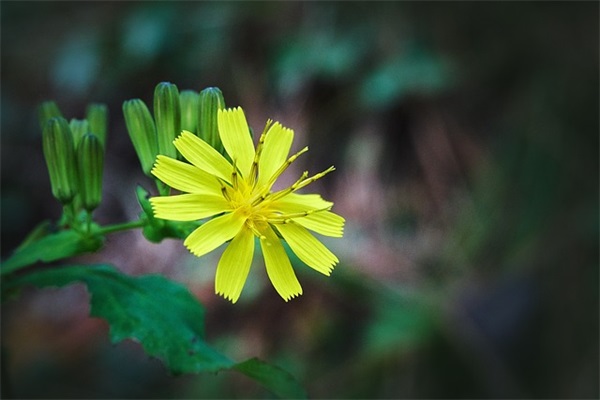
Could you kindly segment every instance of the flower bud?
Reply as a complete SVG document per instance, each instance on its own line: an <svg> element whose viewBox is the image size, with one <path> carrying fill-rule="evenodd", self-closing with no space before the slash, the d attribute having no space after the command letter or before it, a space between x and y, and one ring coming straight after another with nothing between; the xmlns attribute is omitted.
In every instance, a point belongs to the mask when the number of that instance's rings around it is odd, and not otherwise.
<svg viewBox="0 0 600 400"><path fill-rule="evenodd" d="M128 132L137 154L144 172L147 176L151 176L150 172L153 166L157 153L157 137L155 124L149 111L145 103L139 99L133 99L123 102L123 111Z"/></svg>
<svg viewBox="0 0 600 400"><path fill-rule="evenodd" d="M38 117L41 129L43 130L46 125L46 122L52 118L57 117L62 117L60 110L57 105L54 101L46 101L41 103L38 109Z"/></svg>
<svg viewBox="0 0 600 400"><path fill-rule="evenodd" d="M89 124L89 132L93 133L99 139L102 146L105 146L107 133L108 119L108 110L106 104L93 103L87 106L86 113L86 118Z"/></svg>
<svg viewBox="0 0 600 400"><path fill-rule="evenodd" d="M73 199L77 193L77 169L73 137L68 124L64 118L59 117L49 119L43 129L43 149L49 173L53 196L64 204L69 204Z"/></svg>
<svg viewBox="0 0 600 400"><path fill-rule="evenodd" d="M79 197L83 208L90 211L96 208L100 203L102 195L102 182L104 159L103 147L98 137L90 133L86 133L82 138L77 150L77 156L79 179Z"/></svg>
<svg viewBox="0 0 600 400"><path fill-rule="evenodd" d="M218 109L225 109L225 102L221 90L216 87L210 87L201 91L199 97L199 105L198 124L197 135L222 154L224 150L220 138L218 130L217 117Z"/></svg>
<svg viewBox="0 0 600 400"><path fill-rule="evenodd" d="M89 133L89 124L87 120L70 119L69 125L74 141L74 148L77 149L81 139L85 134Z"/></svg>
<svg viewBox="0 0 600 400"><path fill-rule="evenodd" d="M156 86L154 94L154 115L156 123L157 133L158 154L166 155L173 158L177 158L177 151L173 143L174 139L181 133L181 112L179 98L179 92L176 85L166 82L161 82Z"/></svg>
<svg viewBox="0 0 600 400"><path fill-rule="evenodd" d="M198 118L198 93L189 89L184 91L180 92L181 120L181 130L187 130L191 132L196 132L197 128Z"/></svg>

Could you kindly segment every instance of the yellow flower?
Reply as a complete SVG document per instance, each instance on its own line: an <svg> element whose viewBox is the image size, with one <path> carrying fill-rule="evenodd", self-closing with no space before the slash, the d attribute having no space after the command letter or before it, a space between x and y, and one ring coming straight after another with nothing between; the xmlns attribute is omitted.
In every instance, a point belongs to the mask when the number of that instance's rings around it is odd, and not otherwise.
<svg viewBox="0 0 600 400"><path fill-rule="evenodd" d="M190 164L159 155L152 173L166 184L187 194L150 198L156 218L178 221L192 221L216 216L199 227L186 238L184 244L195 256L201 256L231 240L218 263L215 281L215 291L234 303L238 300L248 274L253 257L256 236L259 240L265 262L267 274L276 290L286 301L303 293L280 238L284 239L298 258L318 272L329 275L339 259L308 231L311 230L324 236L339 237L343 235L344 218L328 210L334 205L317 194L298 194L297 191L334 170L333 166L309 178L307 171L290 187L276 191L272 190L274 183L297 157L307 151L307 147L288 158L294 132L269 119L255 149L243 110L238 108L219 111L217 123L221 140L232 162L230 162L206 142L186 130L172 143Z"/></svg>

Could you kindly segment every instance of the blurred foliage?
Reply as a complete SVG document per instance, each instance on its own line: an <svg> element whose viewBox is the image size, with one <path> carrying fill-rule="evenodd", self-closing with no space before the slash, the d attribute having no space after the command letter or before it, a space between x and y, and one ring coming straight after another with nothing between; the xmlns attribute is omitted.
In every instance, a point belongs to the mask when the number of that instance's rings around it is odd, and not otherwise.
<svg viewBox="0 0 600 400"><path fill-rule="evenodd" d="M246 355L245 348L289 370L308 387L309 397L366 398L598 398L598 238L598 86L598 2L107 2L2 2L2 245L4 258L39 221L58 214L50 205L50 186L44 168L35 109L44 100L53 99L71 115L85 116L85 104L96 100L107 104L113 116L107 147L105 202L98 210L98 219L122 221L135 205L134 183L144 181L118 111L128 98L151 99L155 82L174 81L181 90L220 86L229 105L243 104L249 116L283 114L287 120L302 122L296 129L312 147L306 164L315 169L332 162L338 169L327 189L334 199L349 222L343 246L335 250L343 262L325 284L308 273L304 297L285 305L261 290L234 308L219 302L207 306L208 335L228 354ZM15 392L24 397L106 396L127 397L264 397L244 380L226 376L174 380L154 371L148 363L121 347L108 352L102 343L92 346L84 367L68 370L69 360L51 363L40 354L11 373ZM3 310L3 338L12 337L26 318L14 309ZM96 378L79 388L73 376L95 372ZM23 351L24 343L2 339L12 355ZM360 206L360 188L367 190L369 202ZM149 272L160 266L140 264L139 268ZM194 259L193 273L206 266Z"/></svg>
<svg viewBox="0 0 600 400"><path fill-rule="evenodd" d="M9 280L3 289L11 291L18 290L28 285L40 287L60 287L80 282L84 283L91 295L90 316L106 319L110 326L110 341L117 343L129 338L140 343L148 355L161 359L173 374L178 375L185 373L216 372L223 370L236 370L256 379L280 397L287 398L307 398L304 390L287 372L255 358L236 363L214 349L205 341L204 308L190 293L187 289L160 276L131 277L121 273L110 265L84 265L48 269Z"/></svg>

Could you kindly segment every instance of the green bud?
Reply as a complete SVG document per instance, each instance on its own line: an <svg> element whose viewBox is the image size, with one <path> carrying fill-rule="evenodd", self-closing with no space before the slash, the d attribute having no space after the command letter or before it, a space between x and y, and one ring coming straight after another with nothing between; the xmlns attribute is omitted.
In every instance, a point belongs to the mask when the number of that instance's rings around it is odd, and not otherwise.
<svg viewBox="0 0 600 400"><path fill-rule="evenodd" d="M46 101L41 103L38 109L38 117L41 129L43 130L46 125L46 122L52 118L57 117L62 117L60 110L57 105L54 101Z"/></svg>
<svg viewBox="0 0 600 400"><path fill-rule="evenodd" d="M137 154L144 172L147 176L151 176L150 172L153 166L157 153L157 138L155 125L151 115L145 103L139 99L133 99L123 102L123 111L128 132Z"/></svg>
<svg viewBox="0 0 600 400"><path fill-rule="evenodd" d="M86 113L86 118L89 124L89 131L95 135L96 135L102 145L105 146L107 133L108 119L108 107L104 104L97 103L93 103L87 106Z"/></svg>
<svg viewBox="0 0 600 400"><path fill-rule="evenodd" d="M181 120L181 130L187 130L192 132L196 132L198 120L198 102L199 96L197 92L190 90L187 90L180 92Z"/></svg>
<svg viewBox="0 0 600 400"><path fill-rule="evenodd" d="M177 158L177 152L173 142L176 137L181 133L181 113L179 97L179 92L176 85L166 82L161 82L156 86L154 94L154 115L156 123L157 135L158 153L174 158Z"/></svg>
<svg viewBox="0 0 600 400"><path fill-rule="evenodd" d="M81 139L80 145L77 150L77 156L79 179L79 191L81 206L88 211L91 211L99 205L102 197L102 182L104 159L103 147L98 137L90 133L86 133Z"/></svg>
<svg viewBox="0 0 600 400"><path fill-rule="evenodd" d="M199 97L198 131L197 132L198 136L208 143L219 152L223 153L224 151L218 131L217 118L218 109L225 109L225 102L221 90L216 87L210 87L201 91Z"/></svg>
<svg viewBox="0 0 600 400"><path fill-rule="evenodd" d="M84 135L90 132L89 128L89 124L87 120L71 119L69 126L73 136L75 149L77 149L81 139Z"/></svg>
<svg viewBox="0 0 600 400"><path fill-rule="evenodd" d="M69 204L73 199L77 193L77 173L75 151L73 137L68 124L64 118L60 117L56 117L48 120L43 130L43 149L49 173L53 196L64 204Z"/></svg>

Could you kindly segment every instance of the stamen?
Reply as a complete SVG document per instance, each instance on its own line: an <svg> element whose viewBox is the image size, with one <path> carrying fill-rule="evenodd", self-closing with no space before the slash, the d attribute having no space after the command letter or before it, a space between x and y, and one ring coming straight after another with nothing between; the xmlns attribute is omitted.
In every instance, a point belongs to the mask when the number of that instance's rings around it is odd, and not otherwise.
<svg viewBox="0 0 600 400"><path fill-rule="evenodd" d="M300 184L306 180L308 175L308 171L304 171L300 178L293 184L289 187L276 192L270 194L269 199L273 201L285 196L286 195L295 191Z"/></svg>
<svg viewBox="0 0 600 400"><path fill-rule="evenodd" d="M265 200L269 195L269 193L264 194L260 195L257 197L252 199L251 206L254 207L256 206Z"/></svg>
<svg viewBox="0 0 600 400"><path fill-rule="evenodd" d="M236 161L237 160L233 159L233 164L232 179L232 185L234 190L239 190L238 187L237 176L238 178L237 172Z"/></svg>
<svg viewBox="0 0 600 400"><path fill-rule="evenodd" d="M309 210L297 213L283 214L279 215L275 217L268 218L269 223L280 223L284 224L292 222L292 218L301 218L319 212L330 210L331 206L325 208Z"/></svg>
<svg viewBox="0 0 600 400"><path fill-rule="evenodd" d="M308 151L308 146L307 146L302 149L287 159L285 163L281 165L277 171L271 176L265 187L269 190L276 180L299 156Z"/></svg>
<svg viewBox="0 0 600 400"><path fill-rule="evenodd" d="M306 179L295 187L294 190L295 191L300 189L321 178L336 169L333 165L326 170L311 177L307 179Z"/></svg>
<svg viewBox="0 0 600 400"><path fill-rule="evenodd" d="M266 185L261 188L250 201L251 205L254 206L265 200L271 196L270 190L272 186L280 175L302 154L308 151L308 145L290 157L288 159L285 163L281 165L277 171L273 174L269 180ZM300 181L306 177L307 172L298 180Z"/></svg>
<svg viewBox="0 0 600 400"><path fill-rule="evenodd" d="M268 129L272 123L272 120L268 120L264 130L260 137L259 141L257 145L254 158L251 169L250 176L248 182L253 189L257 180L258 172L258 166L260 158L263 148L266 137L266 133Z"/></svg>
<svg viewBox="0 0 600 400"><path fill-rule="evenodd" d="M247 224L246 224L254 234L254 235L258 237L259 239L264 240L266 239L266 236L265 236L259 231L258 230L252 221L247 221Z"/></svg>
<svg viewBox="0 0 600 400"><path fill-rule="evenodd" d="M225 185L221 179L219 179L219 182L221 186L221 191L224 197L227 201L231 201L231 199L227 191L227 186Z"/></svg>
<svg viewBox="0 0 600 400"><path fill-rule="evenodd" d="M262 134L263 135L267 136L266 135L270 129L274 124L274 122L273 120L269 118L266 122L265 127Z"/></svg>

